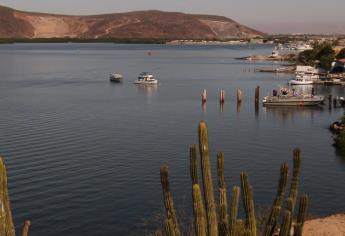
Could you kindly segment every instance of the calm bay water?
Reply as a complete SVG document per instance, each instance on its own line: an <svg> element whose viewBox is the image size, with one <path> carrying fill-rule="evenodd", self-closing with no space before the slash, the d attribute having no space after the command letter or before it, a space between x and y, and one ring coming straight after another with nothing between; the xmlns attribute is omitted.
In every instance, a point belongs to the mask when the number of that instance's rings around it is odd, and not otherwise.
<svg viewBox="0 0 345 236"><path fill-rule="evenodd" d="M260 84L262 96L286 82L292 75L253 73L254 68L275 66L270 62L250 62L234 60L234 58L251 54L270 53L272 46L191 46L88 44L16 44L0 46L0 152L8 166L10 194L16 226L20 227L25 218L32 221L32 236L79 235L142 235L147 231L155 229L155 215L161 212L163 208L158 168L163 164L169 164L171 184L176 207L191 210L191 189L189 177L188 147L197 141L197 125L200 120L208 121L210 144L214 168L216 151L224 150L226 160L225 168L228 185L239 184L239 174L243 169L249 172L254 191L254 197L257 204L270 205L276 190L280 163L288 160L291 167L292 150L296 145L302 148L302 182L301 191L310 194L312 215L324 215L345 211L345 160L335 154L328 125L342 115L344 110L340 108L329 111L327 106L319 108L260 108L257 115L254 110L254 88ZM159 77L161 84L157 87L136 86L131 83L141 71L151 71ZM344 95L344 87L327 87L315 86L316 92L323 94ZM108 74L114 71L120 71L125 77L123 84L113 84L108 81ZM235 102L235 88L242 88L244 95L244 100L238 112ZM218 101L219 89L226 89L226 102L222 113ZM208 92L208 101L203 112L200 101L201 90L205 88Z"/></svg>

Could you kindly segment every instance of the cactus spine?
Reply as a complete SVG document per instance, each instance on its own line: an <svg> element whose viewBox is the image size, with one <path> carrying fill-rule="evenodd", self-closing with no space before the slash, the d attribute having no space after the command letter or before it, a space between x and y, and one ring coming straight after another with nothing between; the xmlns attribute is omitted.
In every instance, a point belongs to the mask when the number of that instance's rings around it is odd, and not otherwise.
<svg viewBox="0 0 345 236"><path fill-rule="evenodd" d="M254 209L254 204L251 186L250 187L248 174L244 172L241 172L241 178L242 194L246 217L246 229L251 232L250 233L251 236L256 236L256 221Z"/></svg>
<svg viewBox="0 0 345 236"><path fill-rule="evenodd" d="M281 166L280 171L280 175L278 187L277 194L275 199L270 213L269 218L265 227L263 235L266 236L273 235L277 224L280 213L281 205L284 199L284 197L287 185L288 177L288 167L287 163L283 163Z"/></svg>
<svg viewBox="0 0 345 236"><path fill-rule="evenodd" d="M302 234L303 227L304 223L307 213L308 206L309 202L308 195L304 194L300 199L300 203L299 208L296 225L295 224L294 231L294 236L301 236Z"/></svg>
<svg viewBox="0 0 345 236"><path fill-rule="evenodd" d="M292 207L291 212L293 215L295 205L297 198L298 194L298 190L300 175L301 156L301 152L299 148L295 148L293 152L293 173L290 190L289 197L292 201Z"/></svg>
<svg viewBox="0 0 345 236"><path fill-rule="evenodd" d="M214 197L214 193L211 172L210 161L209 156L208 137L207 126L205 122L199 122L199 147L201 159L201 164L203 184L204 194L206 209L207 218L208 230L210 236L218 236L218 224L217 220L216 207Z"/></svg>
<svg viewBox="0 0 345 236"><path fill-rule="evenodd" d="M195 234L198 236L206 236L207 234L207 223L205 211L203 203L202 196L199 184L194 184L193 187L193 202L194 218L195 230Z"/></svg>
<svg viewBox="0 0 345 236"><path fill-rule="evenodd" d="M231 210L230 217L229 228L230 232L229 235L232 236L236 236L237 224L238 205L239 199L240 189L238 186L234 186L232 190Z"/></svg>
<svg viewBox="0 0 345 236"><path fill-rule="evenodd" d="M0 159L0 235L9 236L15 236L15 230L12 218L12 213L11 211L9 198L7 180L7 174L6 167L1 157Z"/></svg>
<svg viewBox="0 0 345 236"><path fill-rule="evenodd" d="M198 174L197 169L197 148L195 144L190 147L190 173L193 186L194 184L198 184L199 182Z"/></svg>
<svg viewBox="0 0 345 236"><path fill-rule="evenodd" d="M161 181L163 192L164 203L166 211L167 222L166 223L166 230L169 230L170 234L169 235L179 236L180 235L180 231L178 225L176 214L174 207L172 196L172 195L170 191L170 187L168 175L168 167L166 166L162 166L160 170Z"/></svg>

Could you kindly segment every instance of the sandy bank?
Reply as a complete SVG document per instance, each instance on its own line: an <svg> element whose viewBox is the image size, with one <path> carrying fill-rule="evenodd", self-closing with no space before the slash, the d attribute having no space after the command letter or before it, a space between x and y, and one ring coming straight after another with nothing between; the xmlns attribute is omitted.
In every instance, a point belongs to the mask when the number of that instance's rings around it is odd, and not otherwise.
<svg viewBox="0 0 345 236"><path fill-rule="evenodd" d="M320 218L307 221L304 226L303 231L303 236L345 236L345 214L338 214L330 216L324 218Z"/></svg>

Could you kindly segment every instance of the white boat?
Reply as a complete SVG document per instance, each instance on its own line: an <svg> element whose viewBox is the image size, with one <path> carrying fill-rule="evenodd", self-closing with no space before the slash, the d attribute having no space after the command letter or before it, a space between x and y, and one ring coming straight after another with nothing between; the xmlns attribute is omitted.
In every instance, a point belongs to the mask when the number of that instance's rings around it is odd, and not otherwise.
<svg viewBox="0 0 345 236"><path fill-rule="evenodd" d="M122 82L123 78L123 76L121 74L117 73L113 73L109 75L110 81L113 82Z"/></svg>
<svg viewBox="0 0 345 236"><path fill-rule="evenodd" d="M289 81L289 84L294 85L308 85L313 84L313 80L311 76L303 74L296 74L295 78Z"/></svg>
<svg viewBox="0 0 345 236"><path fill-rule="evenodd" d="M134 81L135 84L158 84L158 81L151 73L147 72L143 72L138 76L137 80Z"/></svg>
<svg viewBox="0 0 345 236"><path fill-rule="evenodd" d="M305 51L306 50L310 50L314 48L312 46L308 44L305 44L301 43L303 44L299 44L296 46L296 50Z"/></svg>
<svg viewBox="0 0 345 236"><path fill-rule="evenodd" d="M286 88L282 88L278 93L275 89L273 92L273 96L268 96L264 97L263 102L262 100L264 106L315 106L323 103L325 99L324 100L324 96L317 96L313 94L298 94L294 91L296 90L291 90Z"/></svg>

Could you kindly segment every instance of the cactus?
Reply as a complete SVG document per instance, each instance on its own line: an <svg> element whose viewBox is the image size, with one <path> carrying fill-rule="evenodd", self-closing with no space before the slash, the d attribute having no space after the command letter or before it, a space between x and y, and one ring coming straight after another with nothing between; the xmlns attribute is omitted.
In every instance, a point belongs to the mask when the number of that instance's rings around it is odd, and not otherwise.
<svg viewBox="0 0 345 236"><path fill-rule="evenodd" d="M0 159L0 235L7 236L15 236L15 230L12 217L8 192L7 179L7 174L6 167L1 157Z"/></svg>
<svg viewBox="0 0 345 236"><path fill-rule="evenodd" d="M164 203L166 211L166 216L168 221L169 221L167 226L166 224L166 229L170 230L169 233L172 229L175 232L172 235L180 236L180 231L178 225L176 214L173 203L172 195L170 191L170 187L168 175L168 167L166 166L162 166L160 170L161 181L163 192Z"/></svg>
<svg viewBox="0 0 345 236"><path fill-rule="evenodd" d="M234 186L232 190L232 194L231 209L229 227L229 231L230 231L229 235L232 236L237 236L236 231L237 227L237 223L238 205L239 199L240 189L238 186Z"/></svg>
<svg viewBox="0 0 345 236"><path fill-rule="evenodd" d="M177 236L175 230L175 228L173 220L171 218L167 218L165 221L165 225L164 223L165 229L165 235L168 236Z"/></svg>
<svg viewBox="0 0 345 236"><path fill-rule="evenodd" d="M290 234L292 218L291 212L288 210L286 211L285 211L282 225L280 231L279 236L289 236Z"/></svg>
<svg viewBox="0 0 345 236"><path fill-rule="evenodd" d="M207 126L205 122L199 122L199 150L201 158L202 175L203 183L204 197L205 201L207 218L208 229L209 235L214 236L218 236L218 226L216 210L216 206L214 198L214 194L210 163L209 155L208 138Z"/></svg>
<svg viewBox="0 0 345 236"><path fill-rule="evenodd" d="M194 184L193 187L193 200L194 218L195 230L195 234L198 236L206 236L207 234L207 223L205 211L203 203L202 196L199 184Z"/></svg>
<svg viewBox="0 0 345 236"><path fill-rule="evenodd" d="M219 188L226 188L225 180L224 175L224 154L221 152L220 151L217 155L217 170L218 180Z"/></svg>
<svg viewBox="0 0 345 236"><path fill-rule="evenodd" d="M190 147L190 173L193 185L199 183L199 180L197 168L197 148L195 144Z"/></svg>
<svg viewBox="0 0 345 236"><path fill-rule="evenodd" d="M22 236L29 236L29 233L30 221L26 220L24 223L22 232ZM156 234L154 234L157 236L160 236ZM161 234L159 235L161 236Z"/></svg>
<svg viewBox="0 0 345 236"><path fill-rule="evenodd" d="M281 208L280 206L274 206L271 211L270 214L269 218L266 224L264 231L263 236L270 236L275 235L276 228L279 217L280 216Z"/></svg>
<svg viewBox="0 0 345 236"><path fill-rule="evenodd" d="M222 219L220 219L219 226L219 236L229 236L230 232L229 231L228 222Z"/></svg>
<svg viewBox="0 0 345 236"><path fill-rule="evenodd" d="M217 155L217 170L219 189L219 198L220 204L219 202L220 210L220 225L222 225L222 233L224 233L220 235L228 235L229 233L229 226L227 208L227 191L225 182L224 171L224 154L220 151Z"/></svg>
<svg viewBox="0 0 345 236"><path fill-rule="evenodd" d="M292 207L291 212L293 215L295 205L297 198L298 194L298 190L300 175L301 156L301 152L299 148L295 148L293 152L293 175L292 177L290 190L289 197L292 201Z"/></svg>
<svg viewBox="0 0 345 236"><path fill-rule="evenodd" d="M280 213L281 205L284 199L284 197L287 185L288 175L288 167L287 163L283 163L281 166L280 173L280 177L278 187L277 194L275 199L270 213L269 218L265 227L263 235L266 236L273 235L274 232L277 224Z"/></svg>
<svg viewBox="0 0 345 236"><path fill-rule="evenodd" d="M301 236L302 234L303 227L305 219L307 214L309 199L308 200L308 195L304 194L300 199L300 203L299 208L296 225L295 224L294 231L294 236Z"/></svg>
<svg viewBox="0 0 345 236"><path fill-rule="evenodd" d="M250 231L250 235L252 236L256 236L256 221L254 209L254 204L252 191L251 187L249 183L249 178L247 173L243 172L241 172L241 181L243 201L245 210L246 218L246 229Z"/></svg>
<svg viewBox="0 0 345 236"><path fill-rule="evenodd" d="M245 224L243 220L242 219L238 219L236 222L235 233L234 235L239 236L243 236L245 233Z"/></svg>

